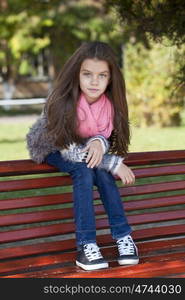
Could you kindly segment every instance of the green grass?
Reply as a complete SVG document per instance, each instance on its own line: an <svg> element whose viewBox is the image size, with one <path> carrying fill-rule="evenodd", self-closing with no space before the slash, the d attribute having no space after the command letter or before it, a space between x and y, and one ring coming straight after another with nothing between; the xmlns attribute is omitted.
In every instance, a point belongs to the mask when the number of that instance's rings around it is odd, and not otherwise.
<svg viewBox="0 0 185 300"><path fill-rule="evenodd" d="M185 127L185 126L180 126L182 127L163 128L159 129L159 128L134 128L133 126L131 133L132 135L131 140L131 144L129 150L131 152L149 151L170 150L176 150L185 149L184 137Z"/></svg>
<svg viewBox="0 0 185 300"><path fill-rule="evenodd" d="M158 129L160 128L138 128L132 127L131 130L132 137L131 140L131 144L129 150L131 152L149 151L168 150L176 150L185 148L184 139L185 125L180 127L166 128ZM13 119L6 123L2 122L0 124L0 160L8 160L25 159L29 158L28 152L26 148L26 142L25 138L30 126L33 124L33 121L18 122L14 122Z"/></svg>
<svg viewBox="0 0 185 300"><path fill-rule="evenodd" d="M26 148L26 143L25 138L27 132L28 132L30 125L31 127L32 122L29 121L29 122L22 123L24 122L16 123L11 122L7 124L5 123L0 123L0 160L9 160L24 159L28 158L28 152Z"/></svg>

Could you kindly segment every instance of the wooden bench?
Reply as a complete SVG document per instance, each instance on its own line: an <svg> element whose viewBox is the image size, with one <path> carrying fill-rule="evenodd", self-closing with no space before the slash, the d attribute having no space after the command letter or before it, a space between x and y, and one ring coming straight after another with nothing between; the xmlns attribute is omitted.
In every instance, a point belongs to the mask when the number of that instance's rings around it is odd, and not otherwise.
<svg viewBox="0 0 185 300"><path fill-rule="evenodd" d="M107 218L95 186L94 195L94 201L97 220L97 239L104 255L110 263L110 268L94 271L84 271L75 265L76 248L75 241L72 202L72 192L71 179L68 174L60 173L54 168L45 164L37 165L30 160L0 161L0 173L1 177L0 186L0 208L1 212L0 219L1 230L0 235L0 277L5 278L35 277L40 278L48 277L52 278L89 277L135 278L158 277L185 277L185 149L176 151L165 151L134 153L130 153L126 161L127 165L131 166L136 176L136 183L132 186L123 186L117 177L117 182L121 195L124 199L124 206L130 223L133 229L133 237L139 249L140 263L134 266L119 266L116 260L117 250L110 234Z"/></svg>

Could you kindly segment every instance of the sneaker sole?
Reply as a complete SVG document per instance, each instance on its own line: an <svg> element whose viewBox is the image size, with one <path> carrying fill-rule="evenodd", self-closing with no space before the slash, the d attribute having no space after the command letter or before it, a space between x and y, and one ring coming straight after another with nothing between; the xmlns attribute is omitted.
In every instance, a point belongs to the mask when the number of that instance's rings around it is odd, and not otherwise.
<svg viewBox="0 0 185 300"><path fill-rule="evenodd" d="M82 268L83 269L88 271L89 270L96 270L104 268L107 268L109 266L108 263L104 263L91 265L85 265L77 261L76 260L76 265Z"/></svg>
<svg viewBox="0 0 185 300"><path fill-rule="evenodd" d="M119 265L135 265L139 263L139 259L126 259L128 260L124 259L126 260L119 260L121 261L118 260Z"/></svg>

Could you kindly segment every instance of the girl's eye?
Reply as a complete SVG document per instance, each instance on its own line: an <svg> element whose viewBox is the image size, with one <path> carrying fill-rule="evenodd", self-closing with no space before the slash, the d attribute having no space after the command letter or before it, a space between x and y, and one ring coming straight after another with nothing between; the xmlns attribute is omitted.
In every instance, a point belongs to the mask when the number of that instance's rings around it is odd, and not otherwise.
<svg viewBox="0 0 185 300"><path fill-rule="evenodd" d="M107 75L105 74L101 74L98 76L103 77L107 77Z"/></svg>
<svg viewBox="0 0 185 300"><path fill-rule="evenodd" d="M90 76L90 73L83 73L83 75L88 76Z"/></svg>
<svg viewBox="0 0 185 300"><path fill-rule="evenodd" d="M99 76L98 74L99 78L107 78L107 74L99 74ZM84 72L83 75L89 77L94 76L90 73Z"/></svg>

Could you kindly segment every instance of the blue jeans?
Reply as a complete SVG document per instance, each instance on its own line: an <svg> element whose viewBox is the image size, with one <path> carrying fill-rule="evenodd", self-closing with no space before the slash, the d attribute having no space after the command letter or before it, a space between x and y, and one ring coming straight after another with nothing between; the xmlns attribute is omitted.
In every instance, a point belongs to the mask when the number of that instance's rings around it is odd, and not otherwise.
<svg viewBox="0 0 185 300"><path fill-rule="evenodd" d="M96 185L98 190L106 212L107 213L111 232L113 239L117 239L131 233L131 228L128 224L119 192L119 190L116 184L114 176L111 173L101 169L95 168L88 168L86 162L73 162L68 160L64 160L59 151L48 154L45 160L47 164L57 167L62 172L66 172L70 174L72 179L73 185L74 213L76 229L76 237L77 247L87 243L96 242L96 232L95 215L93 201L93 186Z"/></svg>

